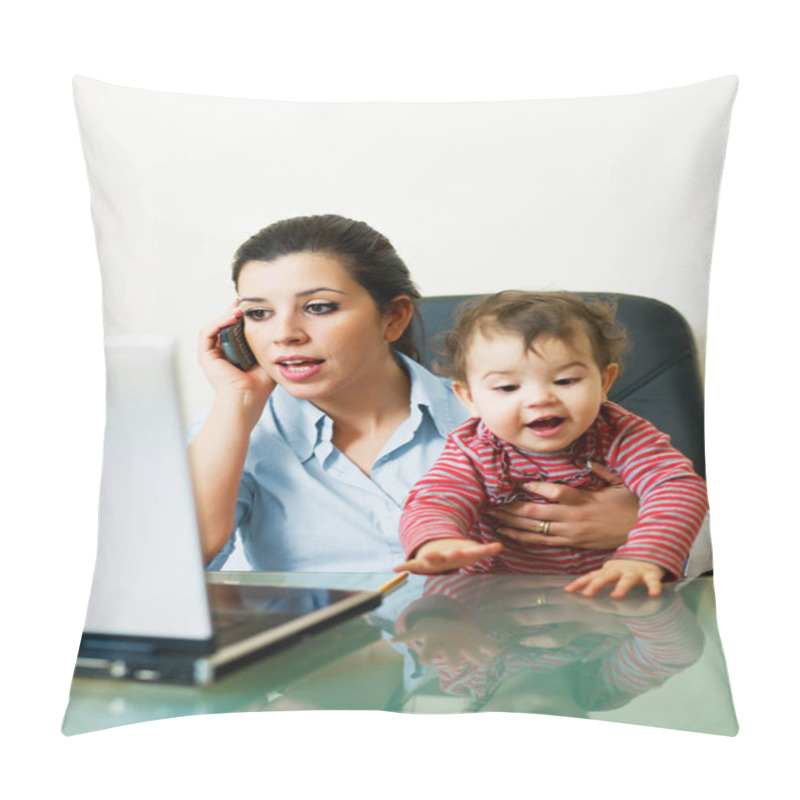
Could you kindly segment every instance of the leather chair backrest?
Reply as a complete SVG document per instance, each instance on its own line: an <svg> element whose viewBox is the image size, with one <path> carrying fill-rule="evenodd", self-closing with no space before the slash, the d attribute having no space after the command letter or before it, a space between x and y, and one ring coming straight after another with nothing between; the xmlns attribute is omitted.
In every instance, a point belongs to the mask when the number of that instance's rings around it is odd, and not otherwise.
<svg viewBox="0 0 800 800"><path fill-rule="evenodd" d="M691 459L697 472L705 478L704 431L704 397L694 336L686 320L672 307L658 300L633 295L577 292L580 297L617 301L617 320L625 326L630 343L622 372L609 393L609 399L634 413L647 419L671 437L673 445ZM419 308L422 321L422 337L419 343L423 364L434 369L437 355L437 340L452 327L455 312L462 303L477 298L477 295L423 297Z"/></svg>

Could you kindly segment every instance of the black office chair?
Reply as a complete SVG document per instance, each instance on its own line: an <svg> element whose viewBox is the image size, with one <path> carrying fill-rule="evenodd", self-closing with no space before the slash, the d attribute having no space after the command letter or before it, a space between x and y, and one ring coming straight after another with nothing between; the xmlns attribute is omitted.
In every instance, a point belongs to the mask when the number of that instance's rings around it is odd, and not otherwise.
<svg viewBox="0 0 800 800"><path fill-rule="evenodd" d="M614 299L617 303L617 319L626 327L631 346L624 359L624 369L609 393L609 398L632 412L649 420L657 427L670 435L673 445L691 459L697 472L705 478L704 431L704 399L695 340L686 320L672 307L658 300L633 295L578 292L585 299ZM424 341L419 344L424 365L431 367L436 359L436 339L452 327L454 313L458 306L476 295L424 297L419 307L423 324Z"/></svg>

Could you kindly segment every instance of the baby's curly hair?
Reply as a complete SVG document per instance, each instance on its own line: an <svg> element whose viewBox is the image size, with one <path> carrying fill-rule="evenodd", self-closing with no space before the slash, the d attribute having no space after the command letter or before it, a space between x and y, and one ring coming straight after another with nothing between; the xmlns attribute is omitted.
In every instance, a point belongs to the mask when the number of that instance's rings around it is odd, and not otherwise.
<svg viewBox="0 0 800 800"><path fill-rule="evenodd" d="M536 292L507 290L461 305L453 328L443 339L443 363L438 366L445 376L466 383L468 349L476 332L488 333L500 331L520 335L526 349L535 349L532 344L541 337L570 341L582 328L588 336L596 363L602 370L612 363L621 364L621 357L628 348L628 340L623 326L615 320L616 303L597 300L585 301L570 292Z"/></svg>

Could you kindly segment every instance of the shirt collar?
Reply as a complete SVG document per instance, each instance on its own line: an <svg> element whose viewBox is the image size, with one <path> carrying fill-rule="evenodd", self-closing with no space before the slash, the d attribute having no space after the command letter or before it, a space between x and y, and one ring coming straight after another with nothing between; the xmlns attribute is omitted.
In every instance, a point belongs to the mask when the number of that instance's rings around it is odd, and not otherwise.
<svg viewBox="0 0 800 800"><path fill-rule="evenodd" d="M294 398L280 386L276 386L270 398L270 403L276 424L287 442L303 462L311 457L318 445L331 440L333 424L331 418L307 400ZM411 386L410 399L410 415L420 417L424 410L441 436L445 437L464 419L454 414L452 392L448 381L434 375L420 364L401 354L400 358L410 377Z"/></svg>
<svg viewBox="0 0 800 800"><path fill-rule="evenodd" d="M310 458L318 444L332 436L332 420L321 410L307 400L292 397L283 387L277 386L272 393L269 401L274 417L275 423L286 441L303 462Z"/></svg>
<svg viewBox="0 0 800 800"><path fill-rule="evenodd" d="M453 412L454 407L461 410L460 404L454 401L450 381L436 376L416 361L401 355L404 364L410 376L411 382L410 409L413 414L415 409L426 410L432 422L441 436L445 437L459 424L463 422L464 414L458 415Z"/></svg>

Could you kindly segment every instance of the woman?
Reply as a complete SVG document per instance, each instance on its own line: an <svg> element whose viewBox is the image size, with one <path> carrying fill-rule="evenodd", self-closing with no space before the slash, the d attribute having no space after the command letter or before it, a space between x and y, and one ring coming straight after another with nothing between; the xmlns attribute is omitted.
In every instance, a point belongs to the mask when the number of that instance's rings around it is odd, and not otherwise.
<svg viewBox="0 0 800 800"><path fill-rule="evenodd" d="M247 558L254 569L304 571L387 571L404 560L396 527L407 492L440 454L447 433L467 416L447 385L414 360L413 319L419 294L406 267L389 241L364 223L330 215L285 219L262 230L238 248L232 269L239 301L200 332L199 362L215 390L214 403L189 447L204 554L210 568L221 568L233 548L232 532L238 529ZM518 540L604 549L618 546L636 522L636 499L618 485L594 493L559 485L531 484L528 488L557 502L557 506L518 502L496 512L504 533ZM243 315L244 335L259 364L244 373L226 361L218 341L219 331Z"/></svg>

